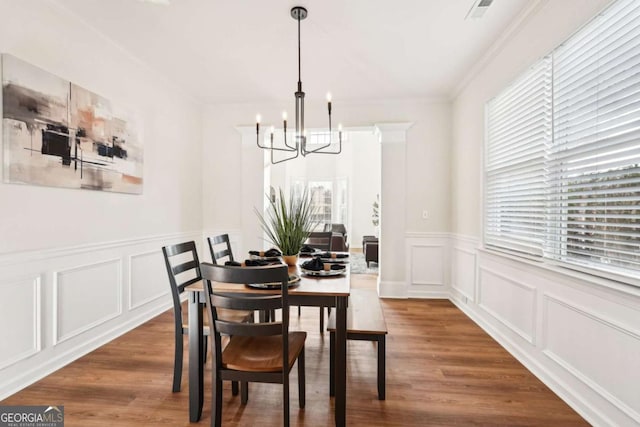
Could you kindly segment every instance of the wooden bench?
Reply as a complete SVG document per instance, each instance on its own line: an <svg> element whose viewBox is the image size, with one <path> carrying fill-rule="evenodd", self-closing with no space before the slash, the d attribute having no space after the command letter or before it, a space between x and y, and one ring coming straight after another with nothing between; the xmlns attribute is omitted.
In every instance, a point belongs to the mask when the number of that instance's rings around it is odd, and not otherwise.
<svg viewBox="0 0 640 427"><path fill-rule="evenodd" d="M349 299L349 304L347 312L347 339L371 341L377 342L378 360L377 372L378 400L385 400L385 374L386 358L385 351L387 328L379 298L374 290L352 289ZM335 310L329 316L327 329L330 333L330 372L334 372L335 360L334 352L335 340ZM332 374L330 380L330 395L334 397L335 387Z"/></svg>

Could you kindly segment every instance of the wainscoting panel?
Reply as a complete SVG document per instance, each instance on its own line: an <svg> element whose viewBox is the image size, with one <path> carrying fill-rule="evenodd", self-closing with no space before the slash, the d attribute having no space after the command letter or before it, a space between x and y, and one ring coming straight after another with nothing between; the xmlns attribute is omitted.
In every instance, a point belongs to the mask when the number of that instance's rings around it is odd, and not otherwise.
<svg viewBox="0 0 640 427"><path fill-rule="evenodd" d="M564 368L615 405L623 409L636 420L640 420L640 360L640 321L635 324L635 328L620 324L615 320L598 314L569 302L546 294L544 300L545 330L544 328L545 343L544 354ZM615 351L618 347L625 351Z"/></svg>
<svg viewBox="0 0 640 427"><path fill-rule="evenodd" d="M0 299L3 303L0 312L0 324L4 326L0 327L0 370L17 362L25 359L39 351L41 347L40 297L40 290L41 282L39 276L8 283L0 283Z"/></svg>
<svg viewBox="0 0 640 427"><path fill-rule="evenodd" d="M130 256L129 261L130 275L128 284L129 292L129 310L133 310L161 297L169 295L168 278L163 256L159 248L154 250L132 255Z"/></svg>
<svg viewBox="0 0 640 427"><path fill-rule="evenodd" d="M161 253L161 246L191 240L202 243L202 231L177 233L71 247L0 255L0 298L3 302L0 318L1 324L13 326L0 328L0 400L10 395L170 308L172 304L169 292L169 284Z"/></svg>
<svg viewBox="0 0 640 427"><path fill-rule="evenodd" d="M535 319L536 291L534 287L496 271L480 266L478 305L492 316L528 342L534 345L535 335Z"/></svg>
<svg viewBox="0 0 640 427"><path fill-rule="evenodd" d="M406 276L408 284L407 296L417 298L449 298L449 239L448 235L429 233L407 233L405 241L405 252L407 260L406 271Z"/></svg>
<svg viewBox="0 0 640 427"><path fill-rule="evenodd" d="M411 247L410 257L412 265L410 282L412 286L417 285L444 286L444 247L440 245L415 245Z"/></svg>
<svg viewBox="0 0 640 427"><path fill-rule="evenodd" d="M122 311L121 303L122 275L122 265L120 259L115 259L69 269L54 273L55 325L54 344L60 343L85 331L101 324L120 315Z"/></svg>
<svg viewBox="0 0 640 427"><path fill-rule="evenodd" d="M451 285L453 289L461 294L468 301L474 302L476 300L475 295L476 269L476 255L474 250L465 248L460 246L454 246L452 250L452 262Z"/></svg>

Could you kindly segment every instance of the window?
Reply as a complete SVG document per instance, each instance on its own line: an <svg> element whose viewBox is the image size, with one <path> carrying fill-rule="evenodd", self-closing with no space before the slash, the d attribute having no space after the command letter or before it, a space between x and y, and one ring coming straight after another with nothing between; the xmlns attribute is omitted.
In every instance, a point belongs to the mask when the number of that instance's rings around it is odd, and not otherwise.
<svg viewBox="0 0 640 427"><path fill-rule="evenodd" d="M630 0L622 0L615 3L487 104L487 146L485 164L485 244L489 247L535 256L570 266L579 266L628 277L640 278L640 3Z"/></svg>
<svg viewBox="0 0 640 427"><path fill-rule="evenodd" d="M323 231L324 227L324 224L330 224L332 216L332 198L333 194L332 189L332 181L309 181L308 186L311 197L311 205L314 212L313 219L317 224L315 231Z"/></svg>
<svg viewBox="0 0 640 427"><path fill-rule="evenodd" d="M543 256L543 240L546 228L546 213L545 158L551 139L551 60L546 58L534 66L511 86L487 105L487 146L485 164L485 245L507 249L535 256Z"/></svg>
<svg viewBox="0 0 640 427"><path fill-rule="evenodd" d="M348 226L348 182L347 178L342 178L319 180L311 180L307 181L303 178L299 178L294 180L292 187L294 193L294 197L299 198L307 187L310 195L312 208L316 211L313 217L317 225L313 231L324 231L325 224L340 223Z"/></svg>

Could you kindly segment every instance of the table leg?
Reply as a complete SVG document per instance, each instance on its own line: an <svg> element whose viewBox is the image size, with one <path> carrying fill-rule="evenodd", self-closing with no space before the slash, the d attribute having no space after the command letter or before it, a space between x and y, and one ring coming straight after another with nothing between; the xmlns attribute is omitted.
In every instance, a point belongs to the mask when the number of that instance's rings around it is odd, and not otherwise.
<svg viewBox="0 0 640 427"><path fill-rule="evenodd" d="M204 385L203 334L203 312L199 292L189 292L188 320L189 330L188 336L189 348L189 418L191 422L195 422L199 421L202 413L204 394Z"/></svg>
<svg viewBox="0 0 640 427"><path fill-rule="evenodd" d="M347 325L347 313L348 297L336 297L336 323L335 352L335 421L336 426L346 426L346 345L347 335L346 331Z"/></svg>

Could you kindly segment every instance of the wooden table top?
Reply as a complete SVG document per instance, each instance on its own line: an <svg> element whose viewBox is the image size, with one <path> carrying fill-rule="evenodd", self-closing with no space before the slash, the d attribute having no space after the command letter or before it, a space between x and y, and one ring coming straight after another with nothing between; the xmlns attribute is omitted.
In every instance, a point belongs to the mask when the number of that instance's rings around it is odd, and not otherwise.
<svg viewBox="0 0 640 427"><path fill-rule="evenodd" d="M299 266L289 267L289 274L297 274L301 280L295 285L289 287L289 295L310 295L333 296L349 296L350 292L350 269L347 263L346 273L338 276L321 277L309 276L302 274ZM215 291L241 291L244 293L269 293L269 290L265 290L250 288L244 285L227 283L214 282L213 287ZM193 292L200 292L204 289L202 280L186 287L185 290Z"/></svg>

